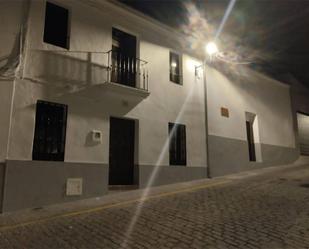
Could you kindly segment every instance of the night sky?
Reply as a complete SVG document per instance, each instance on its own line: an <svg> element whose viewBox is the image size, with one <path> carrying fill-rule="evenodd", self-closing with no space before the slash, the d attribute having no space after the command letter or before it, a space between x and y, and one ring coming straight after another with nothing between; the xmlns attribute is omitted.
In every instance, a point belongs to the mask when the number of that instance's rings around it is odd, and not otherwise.
<svg viewBox="0 0 309 249"><path fill-rule="evenodd" d="M220 49L226 51L234 51L243 58L251 61L261 66L264 71L280 79L280 76L288 72L292 74L301 82L309 86L309 70L306 68L309 63L309 1L301 0L238 0L235 5L229 17L219 38ZM204 33L214 35L219 26L229 2L228 0L125 0L120 1L182 32L187 33L194 32L199 39L204 39ZM206 22L211 28L205 33L206 27L201 24ZM194 27L192 21L198 23Z"/></svg>

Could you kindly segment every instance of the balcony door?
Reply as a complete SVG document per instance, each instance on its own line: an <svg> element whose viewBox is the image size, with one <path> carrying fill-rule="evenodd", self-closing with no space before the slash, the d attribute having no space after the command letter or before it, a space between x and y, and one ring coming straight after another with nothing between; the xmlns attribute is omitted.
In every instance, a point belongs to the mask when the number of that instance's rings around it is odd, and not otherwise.
<svg viewBox="0 0 309 249"><path fill-rule="evenodd" d="M136 85L136 67L137 69L136 60L136 37L113 27L112 34L113 41L112 50L112 68L111 81L117 83L133 87L137 86Z"/></svg>

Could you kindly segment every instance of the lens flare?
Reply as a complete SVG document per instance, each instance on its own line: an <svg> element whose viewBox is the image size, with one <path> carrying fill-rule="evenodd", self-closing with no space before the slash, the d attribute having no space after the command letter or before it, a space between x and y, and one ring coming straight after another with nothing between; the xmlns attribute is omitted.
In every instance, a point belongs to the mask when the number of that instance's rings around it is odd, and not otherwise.
<svg viewBox="0 0 309 249"><path fill-rule="evenodd" d="M153 185L155 179L161 166L163 160L165 156L169 149L169 142L171 137L175 131L175 125L165 142L163 146L154 168L149 178L146 186L142 193L140 201L137 205L134 213L126 230L125 238L121 246L122 249L128 248L128 244L135 226L141 214L142 210L144 206L145 198L149 195L150 189ZM194 40L210 40L205 38L205 34L213 33L208 31L213 31L211 26L208 23L206 19L201 16L198 10L195 6L191 5L187 5L187 9L189 14L189 24L184 31L190 34L190 37L194 37ZM182 118L187 105L189 101L192 97L196 84L191 84L190 89L176 118L175 123L178 123ZM224 25L230 14L235 4L236 0L231 0L223 18L219 28L216 33L215 40L217 39L223 29ZM218 53L218 49L216 45L209 43L209 52L212 54ZM190 47L193 49L199 46L198 44L194 44L192 43ZM204 28L202 33L201 31L200 27ZM197 38L203 38L205 39L195 39Z"/></svg>
<svg viewBox="0 0 309 249"><path fill-rule="evenodd" d="M142 193L142 195L139 202L136 207L135 212L131 219L125 234L125 238L120 247L124 249L128 247L128 243L131 237L131 235L138 220L142 211L146 197L148 196L151 188L158 173L160 167L164 167L165 166L161 166L163 160L165 156L169 149L169 142L175 131L175 126L174 126L164 144L161 151L154 168L149 178L146 186ZM190 89L176 118L175 123L179 123L179 122L182 118L185 110L188 103L192 98L195 89L197 84L191 84Z"/></svg>
<svg viewBox="0 0 309 249"><path fill-rule="evenodd" d="M221 33L229 16L230 16L231 11L232 11L234 6L236 2L236 0L230 0L229 4L227 8L223 18L217 31L215 36L215 40L217 40L217 39Z"/></svg>

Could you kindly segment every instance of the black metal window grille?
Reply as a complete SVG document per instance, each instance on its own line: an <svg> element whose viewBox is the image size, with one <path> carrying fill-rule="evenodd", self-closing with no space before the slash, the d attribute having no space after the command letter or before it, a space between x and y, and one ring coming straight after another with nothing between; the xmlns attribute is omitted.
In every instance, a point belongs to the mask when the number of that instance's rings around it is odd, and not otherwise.
<svg viewBox="0 0 309 249"><path fill-rule="evenodd" d="M49 2L46 2L45 19L44 34L43 41L50 44L64 48L68 49L69 47L69 38L68 34L69 30L69 10Z"/></svg>
<svg viewBox="0 0 309 249"><path fill-rule="evenodd" d="M35 129L33 147L33 160L58 161L64 161L65 145L66 130L67 116L67 105L60 104L43 101L37 101L36 110Z"/></svg>
<svg viewBox="0 0 309 249"><path fill-rule="evenodd" d="M179 84L181 83L180 78L180 58L178 54L171 52L170 53L170 81L174 82L175 83Z"/></svg>
<svg viewBox="0 0 309 249"><path fill-rule="evenodd" d="M170 139L169 148L169 157L170 165L186 165L186 126L181 124L169 123L169 135Z"/></svg>

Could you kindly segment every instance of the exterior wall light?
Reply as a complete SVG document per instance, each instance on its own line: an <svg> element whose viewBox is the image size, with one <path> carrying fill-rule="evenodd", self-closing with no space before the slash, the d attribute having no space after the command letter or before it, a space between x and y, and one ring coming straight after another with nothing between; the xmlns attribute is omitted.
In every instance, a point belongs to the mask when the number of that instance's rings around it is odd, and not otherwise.
<svg viewBox="0 0 309 249"><path fill-rule="evenodd" d="M199 65L201 66L195 66L195 76L197 79L201 79L203 74L203 65Z"/></svg>

